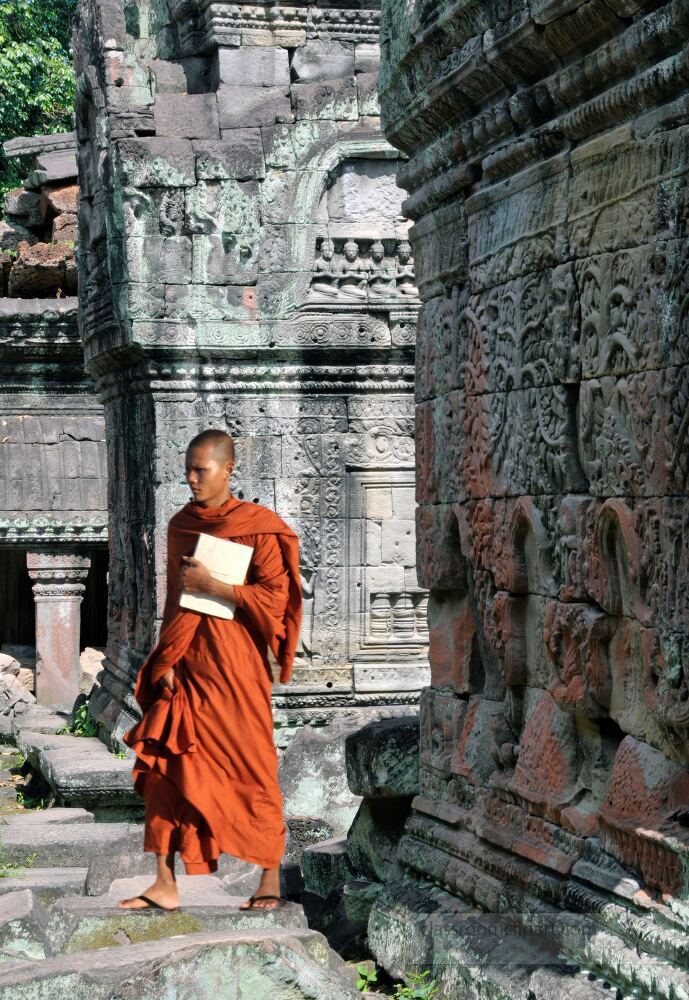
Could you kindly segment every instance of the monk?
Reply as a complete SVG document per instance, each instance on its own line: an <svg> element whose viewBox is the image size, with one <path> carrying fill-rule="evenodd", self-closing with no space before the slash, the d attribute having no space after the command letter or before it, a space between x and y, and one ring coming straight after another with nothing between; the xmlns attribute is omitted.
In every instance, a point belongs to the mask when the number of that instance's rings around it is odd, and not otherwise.
<svg viewBox="0 0 689 1000"><path fill-rule="evenodd" d="M277 753L274 745L271 694L273 679L270 654L280 667L280 683L289 681L299 634L302 606L297 535L273 512L260 505L241 501L231 495L229 483L234 466L233 440L222 431L207 430L193 438L186 452L186 478L194 499L174 515L168 525L167 594L159 641L140 669L134 693L144 715L123 738L135 751L134 786L145 801L145 850L157 855L157 878L142 895L120 901L122 909L178 908L179 895L175 877L175 853L179 852L188 875L217 872L218 855L223 852L263 867L257 891L241 905L245 909L273 908L282 904L279 875L286 834L277 775ZM219 581L192 554L201 531L253 547L246 583L234 586ZM180 607L180 591L218 596L237 605L232 620Z"/></svg>

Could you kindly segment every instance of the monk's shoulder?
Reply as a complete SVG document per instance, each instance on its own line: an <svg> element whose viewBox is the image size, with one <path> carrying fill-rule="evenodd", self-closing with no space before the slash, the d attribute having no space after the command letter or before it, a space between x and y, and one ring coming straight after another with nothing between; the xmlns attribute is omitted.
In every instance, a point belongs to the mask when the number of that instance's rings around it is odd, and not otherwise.
<svg viewBox="0 0 689 1000"><path fill-rule="evenodd" d="M168 529L173 529L180 527L180 526L184 519L187 506L187 504L177 510L170 519L168 523Z"/></svg>
<svg viewBox="0 0 689 1000"><path fill-rule="evenodd" d="M267 535L272 535L278 533L288 533L292 531L289 525L272 509L260 504L247 501L244 501L244 510L252 522L251 527L256 536Z"/></svg>

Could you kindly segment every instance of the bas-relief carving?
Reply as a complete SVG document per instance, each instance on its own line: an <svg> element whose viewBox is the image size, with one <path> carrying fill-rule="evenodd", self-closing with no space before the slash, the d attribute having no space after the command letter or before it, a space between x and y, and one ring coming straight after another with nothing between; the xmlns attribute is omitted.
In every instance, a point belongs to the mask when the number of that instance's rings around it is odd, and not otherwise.
<svg viewBox="0 0 689 1000"><path fill-rule="evenodd" d="M571 927L584 909L594 938L605 923L601 912L625 899L625 918L654 934L646 900L669 931L655 937L647 955L669 955L671 934L687 930L686 815L689 804L689 601L687 597L687 362L680 349L686 338L687 125L675 111L686 103L686 79L677 73L677 51L687 43L685 18L668 5L634 5L628 21L590 5L504 4L499 15L486 5L466 4L461 14L383 3L381 98L387 135L410 156L399 172L405 188L421 306L417 344L417 527L420 579L429 589L431 687L422 697L421 796L400 847L401 864L418 893L427 892L414 878L431 879L480 909L499 910L516 872L523 890L515 912L549 903L554 924L562 907ZM596 959L548 930L564 953L620 989L648 999L673 994L674 968L642 987L646 954L637 961L627 925L615 923ZM402 949L382 932L372 943L392 966L402 961ZM401 898L393 894L373 913L370 928L383 927ZM481 967L492 988L523 989ZM566 996L533 978L533 997ZM453 995L446 964L436 965L443 987ZM427 921L429 941L440 941L434 922ZM625 969L615 958L619 947L630 959Z"/></svg>

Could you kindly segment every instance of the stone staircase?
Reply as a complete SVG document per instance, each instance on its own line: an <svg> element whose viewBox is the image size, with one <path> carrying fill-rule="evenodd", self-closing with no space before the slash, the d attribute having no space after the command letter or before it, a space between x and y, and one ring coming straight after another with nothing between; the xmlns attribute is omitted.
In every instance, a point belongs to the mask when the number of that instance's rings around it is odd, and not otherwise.
<svg viewBox="0 0 689 1000"><path fill-rule="evenodd" d="M35 708L26 718L12 719L13 739L25 759L48 780L51 801L79 800L82 779L84 799L92 801L94 808L58 805L35 811L19 811L10 771L0 765L0 910L0 1000L15 1000L69 996L71 1000L156 1000L167 998L213 997L218 999L341 1000L362 996L355 987L356 973L329 945L322 933L309 929L302 905L292 902L274 911L241 911L239 905L258 883L258 869L244 862L223 856L218 874L211 876L179 876L181 902L179 911L125 911L117 908L117 900L140 893L154 880L155 857L143 853L143 824L127 820L131 802L126 777L132 762L116 759L99 741L55 734L65 719ZM87 787L85 778L96 754L98 781Z"/></svg>
<svg viewBox="0 0 689 1000"><path fill-rule="evenodd" d="M93 823L93 815L80 808L57 808L5 817L0 830L4 865L8 867L32 857L31 866L13 868L0 884L0 1000L70 995L73 1000L96 1000L124 996L138 999L200 996L332 1000L360 997L350 967L331 949L322 934L309 929L302 907L294 902L274 911L240 911L241 896L231 894L232 876L179 876L181 903L179 911L122 911L116 901L143 891L151 881L151 872L111 880L105 892L89 894L102 880L103 858L118 872L137 837L141 851L143 828L132 823ZM140 864L151 863L152 857L141 855Z"/></svg>

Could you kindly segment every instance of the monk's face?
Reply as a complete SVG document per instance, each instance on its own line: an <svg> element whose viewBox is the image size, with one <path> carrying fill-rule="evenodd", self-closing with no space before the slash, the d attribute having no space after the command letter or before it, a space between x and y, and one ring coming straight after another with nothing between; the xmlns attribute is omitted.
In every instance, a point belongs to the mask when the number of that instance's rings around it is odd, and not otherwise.
<svg viewBox="0 0 689 1000"><path fill-rule="evenodd" d="M233 463L224 459L213 444L208 443L188 450L186 454L186 480L194 496L194 500L202 506L219 506L226 500L230 492L229 487L229 480L233 467Z"/></svg>

